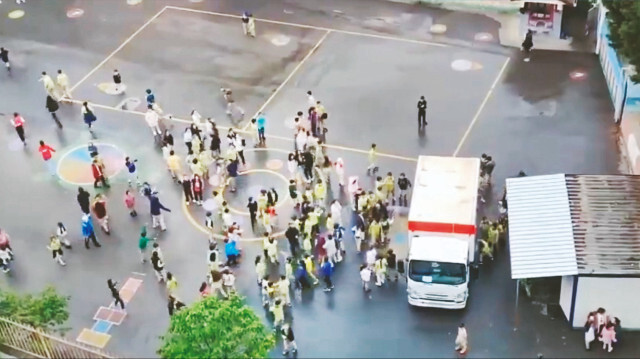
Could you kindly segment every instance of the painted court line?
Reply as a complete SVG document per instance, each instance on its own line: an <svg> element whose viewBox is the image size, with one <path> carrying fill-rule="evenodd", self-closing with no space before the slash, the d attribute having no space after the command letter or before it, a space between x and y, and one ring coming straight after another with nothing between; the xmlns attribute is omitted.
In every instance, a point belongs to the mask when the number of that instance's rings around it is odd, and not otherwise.
<svg viewBox="0 0 640 359"><path fill-rule="evenodd" d="M252 118L256 118L260 112L262 112L284 87L299 70L311 57L325 40L332 31L328 29L323 35L315 45L310 50L306 55L295 67L285 79L262 105L256 112ZM249 127L250 123L247 123L243 129L244 131Z"/></svg>
<svg viewBox="0 0 640 359"><path fill-rule="evenodd" d="M103 60L73 86L68 92L72 92L92 75L114 56L136 36L143 30L152 22L162 14L167 8L166 6L148 20L139 28L131 35L119 46L113 51Z"/></svg>
<svg viewBox="0 0 640 359"><path fill-rule="evenodd" d="M382 35L358 32L325 27L309 25L265 19L260 19L256 18L255 20L259 22L282 25L317 30L334 32L339 33L357 36L366 37L389 40L441 47L450 47L449 45L427 41L410 39L399 37L386 35ZM166 6L167 9L212 15L224 17L240 19L242 15L229 14L209 11L173 6Z"/></svg>
<svg viewBox="0 0 640 359"><path fill-rule="evenodd" d="M129 110L124 110L120 108L90 102L90 105L95 108L105 109L111 111L120 112L144 116L144 112ZM355 148L328 144L322 144L326 148L347 151L364 154L368 154L368 150L363 150ZM402 156L378 152L379 157L389 158L413 162L417 162L416 158ZM293 142L293 137L288 137L269 134L265 134L267 139L275 139L289 142ZM191 124L192 121L175 117L174 115L171 120L172 121L180 123ZM81 105L83 101L72 99L64 101ZM236 132L247 134L249 134L248 131L241 129L233 128ZM223 125L217 125L218 128L222 130L227 130L231 128ZM169 121L169 119L165 119L164 120ZM139 273L141 275L145 274Z"/></svg>
<svg viewBox="0 0 640 359"><path fill-rule="evenodd" d="M458 155L463 145L470 133L487 103L493 92L497 84L501 78L508 65L510 61L510 58L507 58L492 84L486 95L475 114L467 129L458 144L452 156L455 157Z"/></svg>

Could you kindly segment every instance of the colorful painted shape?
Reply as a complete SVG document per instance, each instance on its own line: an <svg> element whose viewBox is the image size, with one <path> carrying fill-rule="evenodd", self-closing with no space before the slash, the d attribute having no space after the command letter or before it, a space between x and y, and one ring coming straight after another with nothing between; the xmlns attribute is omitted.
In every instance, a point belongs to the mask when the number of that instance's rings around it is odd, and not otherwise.
<svg viewBox="0 0 640 359"><path fill-rule="evenodd" d="M126 316L126 312L117 310L113 310L108 320L108 321L115 325L120 325L123 321Z"/></svg>
<svg viewBox="0 0 640 359"><path fill-rule="evenodd" d="M135 291L130 290L126 289L121 289L120 292L120 296L125 303L129 303L135 294Z"/></svg>
<svg viewBox="0 0 640 359"><path fill-rule="evenodd" d="M84 328L80 333L76 340L81 343L93 346L102 349L106 346L111 337L109 334L99 333L89 329Z"/></svg>
<svg viewBox="0 0 640 359"><path fill-rule="evenodd" d="M85 144L71 149L62 155L58 162L57 169L58 174L61 179L68 183L76 185L88 185L94 182L91 167L91 163L92 159ZM124 167L125 153L113 144L101 143L94 143L98 150L99 155L105 165L105 173L109 178L118 174Z"/></svg>
<svg viewBox="0 0 640 359"><path fill-rule="evenodd" d="M91 330L98 333L107 333L111 327L112 326L112 322L102 320L98 320L94 325Z"/></svg>
<svg viewBox="0 0 640 359"><path fill-rule="evenodd" d="M111 308L106 308L108 307L101 306L96 313L93 318L93 319L98 321L101 320L108 320L108 319L111 315L113 311Z"/></svg>
<svg viewBox="0 0 640 359"><path fill-rule="evenodd" d="M127 279L122 287L122 289L126 289L131 290L135 292L138 290L142 283L142 280L133 278L132 279L131 277Z"/></svg>

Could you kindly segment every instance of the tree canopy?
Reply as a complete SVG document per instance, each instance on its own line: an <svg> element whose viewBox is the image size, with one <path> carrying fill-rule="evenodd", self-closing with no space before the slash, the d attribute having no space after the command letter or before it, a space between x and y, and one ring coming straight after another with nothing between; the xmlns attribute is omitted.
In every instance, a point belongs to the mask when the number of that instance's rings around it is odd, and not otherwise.
<svg viewBox="0 0 640 359"><path fill-rule="evenodd" d="M640 40L640 8L640 1L603 0L603 3L608 9L607 17L610 31L609 40L612 47L617 50L618 54L626 59L640 71ZM640 83L640 74L637 73L630 77L634 83Z"/></svg>
<svg viewBox="0 0 640 359"><path fill-rule="evenodd" d="M171 318L171 322L167 333L161 337L163 344L157 353L163 358L266 358L275 344L275 337L251 308L247 306L242 298L233 295L227 300L220 300L214 296L206 297L175 313Z"/></svg>
<svg viewBox="0 0 640 359"><path fill-rule="evenodd" d="M38 294L20 294L4 289L0 289L0 316L4 317L23 324L26 324L45 331L63 331L66 329L58 327L69 319L68 305L69 297L58 294L54 287L48 287Z"/></svg>

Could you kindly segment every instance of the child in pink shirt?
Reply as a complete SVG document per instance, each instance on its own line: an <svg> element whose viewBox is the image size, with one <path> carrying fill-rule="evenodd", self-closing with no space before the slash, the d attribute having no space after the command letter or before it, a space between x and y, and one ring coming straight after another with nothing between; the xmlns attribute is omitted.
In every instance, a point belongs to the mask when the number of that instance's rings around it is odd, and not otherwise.
<svg viewBox="0 0 640 359"><path fill-rule="evenodd" d="M132 217L136 217L137 213L135 209L135 196L130 190L126 190L125 193L124 200L125 206L129 209L131 218Z"/></svg>
<svg viewBox="0 0 640 359"><path fill-rule="evenodd" d="M608 323L602 330L601 334L600 335L600 340L602 341L603 345L603 349L607 349L609 353L613 351L612 343L617 342L615 330L614 326L612 323Z"/></svg>

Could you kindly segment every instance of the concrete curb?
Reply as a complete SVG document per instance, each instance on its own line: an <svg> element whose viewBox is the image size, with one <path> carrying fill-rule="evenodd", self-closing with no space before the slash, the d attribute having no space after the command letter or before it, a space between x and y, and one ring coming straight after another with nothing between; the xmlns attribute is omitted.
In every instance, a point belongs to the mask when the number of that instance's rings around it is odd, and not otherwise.
<svg viewBox="0 0 640 359"><path fill-rule="evenodd" d="M508 1L493 1L471 0L464 1L458 0L386 0L388 1L407 4L418 5L424 5L437 7L450 10L455 10L476 13L480 13L484 14L488 12L492 12L508 14L517 13L520 6L519 4Z"/></svg>

